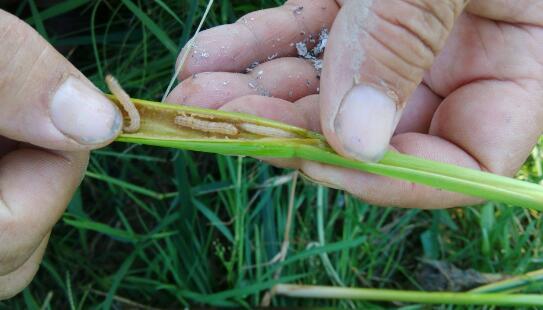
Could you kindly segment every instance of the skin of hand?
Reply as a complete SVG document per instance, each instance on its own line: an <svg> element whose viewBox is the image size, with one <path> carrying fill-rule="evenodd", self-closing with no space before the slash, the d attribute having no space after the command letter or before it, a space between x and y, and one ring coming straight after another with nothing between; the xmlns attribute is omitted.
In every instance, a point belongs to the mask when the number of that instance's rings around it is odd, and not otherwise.
<svg viewBox="0 0 543 310"><path fill-rule="evenodd" d="M543 2L538 0L357 0L290 0L280 7L250 13L234 24L221 26L200 33L179 78L183 82L168 96L168 102L249 113L323 132L335 150L344 156L375 162L388 150L508 176L515 174L526 159L543 131ZM329 186L345 190L370 203L403 207L442 208L478 203L476 199L415 184L300 160L269 160L275 164L300 170L311 179ZM296 43L316 38L323 28L330 29L321 80L310 62L297 57ZM245 69L256 62L257 66L244 75Z"/></svg>
<svg viewBox="0 0 543 310"><path fill-rule="evenodd" d="M73 66L30 27L16 17L0 9L0 251L0 300L9 298L23 289L31 280L37 271L46 247L53 226L60 217L82 179L87 165L90 150L107 145L119 134L122 123L122 117L118 109Z"/></svg>

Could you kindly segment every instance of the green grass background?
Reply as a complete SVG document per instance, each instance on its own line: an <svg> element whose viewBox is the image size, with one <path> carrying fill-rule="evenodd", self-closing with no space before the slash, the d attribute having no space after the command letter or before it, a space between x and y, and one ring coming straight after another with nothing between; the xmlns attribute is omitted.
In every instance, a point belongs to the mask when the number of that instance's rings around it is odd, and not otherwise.
<svg viewBox="0 0 543 310"><path fill-rule="evenodd" d="M493 203L461 209L429 211L372 207L342 192L321 187L300 178L293 189L293 172L272 167L250 158L228 157L122 144L116 144L92 154L87 177L55 229L40 271L31 286L14 299L0 303L0 308L12 309L43 308L47 309L128 308L176 308L192 305L235 306L249 307L259 304L265 292L278 282L419 290L422 285L416 277L417 266L422 258L444 260L463 268L472 268L485 273L518 274L543 268L540 213ZM45 4L34 0L22 0L3 7L28 21L98 86L104 89L103 76L109 72L115 75L132 96L159 101L171 77L177 51L189 39L201 16L207 2L198 0L163 1L124 0L118 1L60 0ZM281 4L279 0L240 1L218 0L204 26L209 27L234 21L247 12ZM391 307L399 304L303 300L275 297L272 304L276 306ZM543 181L541 143L517 177L538 183ZM283 264L266 264L280 251L289 203L294 207L290 249ZM273 275L282 266L281 277L275 281ZM543 292L537 285L526 292Z"/></svg>

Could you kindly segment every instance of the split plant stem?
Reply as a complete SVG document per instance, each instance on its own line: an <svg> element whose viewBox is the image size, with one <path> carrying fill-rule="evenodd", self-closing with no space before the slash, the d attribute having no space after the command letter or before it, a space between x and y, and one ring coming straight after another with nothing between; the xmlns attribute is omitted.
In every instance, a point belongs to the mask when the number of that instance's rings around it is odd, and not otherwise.
<svg viewBox="0 0 543 310"><path fill-rule="evenodd" d="M514 179L443 163L423 159L390 151L379 163L362 162L342 157L334 152L322 135L296 127L251 115L160 103L136 99L131 99L141 116L141 126L138 132L121 134L117 140L121 142L133 143L229 155L284 158L298 158L379 175L390 177L489 200L526 208L543 211L543 186ZM185 119L190 118L191 124L199 126L180 126L179 122L180 116ZM230 135L216 128L226 128L227 123ZM259 131L247 130L247 128L259 128ZM210 128L200 128L206 125Z"/></svg>
<svg viewBox="0 0 543 310"><path fill-rule="evenodd" d="M342 299L389 302L402 302L424 304L472 305L505 306L543 306L543 295L535 294L514 294L492 293L487 294L469 293L426 292L377 289L353 288L328 287L324 286L312 286L285 284L279 284L274 287L274 290L277 295L299 298L324 299Z"/></svg>

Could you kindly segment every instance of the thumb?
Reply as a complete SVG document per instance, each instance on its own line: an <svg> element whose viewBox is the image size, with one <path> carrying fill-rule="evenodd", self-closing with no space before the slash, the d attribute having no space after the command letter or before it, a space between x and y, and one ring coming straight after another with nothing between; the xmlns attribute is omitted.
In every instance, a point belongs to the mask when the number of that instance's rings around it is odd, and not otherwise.
<svg viewBox="0 0 543 310"><path fill-rule="evenodd" d="M406 0L400 1L378 0L370 1L344 0L341 10L337 16L331 31L324 62L323 74L321 84L321 119L324 133L334 149L343 155L366 161L378 161L387 150L392 135L399 121L407 99L420 83L426 70L430 68L437 54L443 47L456 19L462 11L467 1L463 0Z"/></svg>
<svg viewBox="0 0 543 310"><path fill-rule="evenodd" d="M109 143L117 136L121 128L122 118L119 110L72 65L34 30L16 17L0 9L0 91L0 136L28 143L50 149L72 151L93 149Z"/></svg>

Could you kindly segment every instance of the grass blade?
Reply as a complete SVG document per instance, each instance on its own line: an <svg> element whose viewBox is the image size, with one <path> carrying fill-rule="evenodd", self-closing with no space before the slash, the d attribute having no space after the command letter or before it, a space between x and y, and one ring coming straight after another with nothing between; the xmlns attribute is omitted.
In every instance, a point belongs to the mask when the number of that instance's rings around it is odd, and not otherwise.
<svg viewBox="0 0 543 310"><path fill-rule="evenodd" d="M184 27L185 26L183 22L178 16L167 4L160 0L155 0L155 3L162 7L167 13L179 23L179 25Z"/></svg>
<svg viewBox="0 0 543 310"><path fill-rule="evenodd" d="M324 299L343 299L373 301L404 302L424 304L476 305L503 306L543 306L543 296L532 294L487 294L465 293L433 292L404 291L396 290L353 288L346 288L332 287L280 284L274 287L276 293L280 295L299 298Z"/></svg>
<svg viewBox="0 0 543 310"><path fill-rule="evenodd" d="M516 291L529 288L533 286L541 285L543 282L543 268L523 275L517 276L497 282L485 285L471 290L471 292L478 293L488 293L508 291Z"/></svg>
<svg viewBox="0 0 543 310"><path fill-rule="evenodd" d="M167 33L162 29L144 12L136 5L130 0L121 0L124 5L133 13L137 16L140 20L155 36L170 52L175 57L177 53L177 47L173 40L169 37Z"/></svg>
<svg viewBox="0 0 543 310"><path fill-rule="evenodd" d="M87 171L85 174L87 177L102 181L112 185L118 186L124 189L146 196L159 200L165 199L167 195L160 193L156 192L143 187L138 186L122 180L114 178L109 176Z"/></svg>
<svg viewBox="0 0 543 310"><path fill-rule="evenodd" d="M42 16L38 9L34 0L29 0L29 4L31 11L32 14L32 18L35 24L37 30L43 38L45 38L48 42L49 40L48 35L44 25Z"/></svg>
<svg viewBox="0 0 543 310"><path fill-rule="evenodd" d="M232 243L234 242L234 238L228 227L219 218L215 213L204 205L204 204L197 200L193 200L195 206L210 222L210 224L219 230L226 239Z"/></svg>
<svg viewBox="0 0 543 310"><path fill-rule="evenodd" d="M94 231L105 235L115 239L131 242L135 242L142 238L138 236L125 230L113 228L105 224L100 223L88 220L81 220L65 218L64 223L71 226L78 228L78 229Z"/></svg>
<svg viewBox="0 0 543 310"><path fill-rule="evenodd" d="M91 3L91 0L72 0L68 1L63 1L57 4L51 6L44 10L40 13L42 22L46 20L69 12L83 5ZM26 22L32 25L35 21L32 19L27 19ZM30 1L31 3L34 1Z"/></svg>

